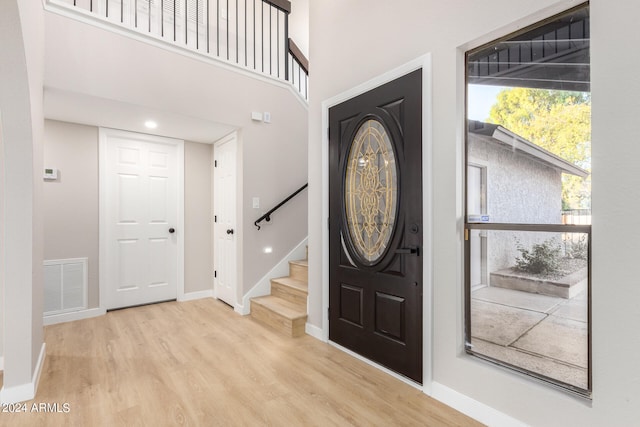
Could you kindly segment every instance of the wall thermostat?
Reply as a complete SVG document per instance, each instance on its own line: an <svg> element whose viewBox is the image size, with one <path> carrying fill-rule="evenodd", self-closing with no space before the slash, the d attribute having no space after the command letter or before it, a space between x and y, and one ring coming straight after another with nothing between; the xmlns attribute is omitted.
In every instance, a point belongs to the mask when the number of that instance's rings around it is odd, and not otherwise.
<svg viewBox="0 0 640 427"><path fill-rule="evenodd" d="M47 180L56 180L58 177L58 171L57 169L49 168L45 168L44 171L44 179Z"/></svg>

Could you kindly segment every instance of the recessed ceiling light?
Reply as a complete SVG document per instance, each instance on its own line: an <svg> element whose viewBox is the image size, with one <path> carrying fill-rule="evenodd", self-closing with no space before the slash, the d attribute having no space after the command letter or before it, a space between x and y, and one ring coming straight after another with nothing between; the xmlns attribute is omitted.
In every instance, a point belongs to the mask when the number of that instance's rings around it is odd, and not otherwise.
<svg viewBox="0 0 640 427"><path fill-rule="evenodd" d="M157 122L150 120L149 120L144 123L144 124L147 128L152 129L158 128L156 127L158 126Z"/></svg>

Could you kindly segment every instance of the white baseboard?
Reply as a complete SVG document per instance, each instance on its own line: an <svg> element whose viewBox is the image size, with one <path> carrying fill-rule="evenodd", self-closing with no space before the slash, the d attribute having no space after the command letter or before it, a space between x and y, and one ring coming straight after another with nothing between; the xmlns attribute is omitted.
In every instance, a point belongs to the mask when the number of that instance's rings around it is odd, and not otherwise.
<svg viewBox="0 0 640 427"><path fill-rule="evenodd" d="M38 387L44 363L46 356L46 343L42 343L41 349L36 367L35 368L33 377L35 378L34 383L34 389L33 396L35 397Z"/></svg>
<svg viewBox="0 0 640 427"><path fill-rule="evenodd" d="M431 397L467 415L484 424L494 427L526 427L526 424L487 405L473 399L442 384L435 382L431 382Z"/></svg>
<svg viewBox="0 0 640 427"><path fill-rule="evenodd" d="M306 245L309 238L305 238L291 251L285 256L268 272L243 296L242 303L236 304L235 311L245 315L250 314L250 299L261 296L269 295L271 291L271 279L286 276L289 274L289 260L304 259L306 255ZM237 309L241 306L242 312Z"/></svg>
<svg viewBox="0 0 640 427"><path fill-rule="evenodd" d="M325 342L327 341L323 339L323 329L316 326L306 322L305 327L305 333L321 341Z"/></svg>
<svg viewBox="0 0 640 427"><path fill-rule="evenodd" d="M0 392L0 403L14 403L23 402L35 398L44 363L46 356L46 344L43 342L40 352L37 363L34 369L31 382L17 386L11 387L3 386Z"/></svg>
<svg viewBox="0 0 640 427"><path fill-rule="evenodd" d="M249 315L250 313L250 303L248 304L236 304L234 308L234 311L239 314L244 316L245 315Z"/></svg>
<svg viewBox="0 0 640 427"><path fill-rule="evenodd" d="M90 309L77 311L46 316L43 317L43 324L44 326L67 322L72 321L86 319L101 316L106 314L106 310L102 308L94 308Z"/></svg>
<svg viewBox="0 0 640 427"><path fill-rule="evenodd" d="M183 302L207 298L213 298L214 294L212 289L208 290L206 290L186 293L179 298L178 299L179 302Z"/></svg>

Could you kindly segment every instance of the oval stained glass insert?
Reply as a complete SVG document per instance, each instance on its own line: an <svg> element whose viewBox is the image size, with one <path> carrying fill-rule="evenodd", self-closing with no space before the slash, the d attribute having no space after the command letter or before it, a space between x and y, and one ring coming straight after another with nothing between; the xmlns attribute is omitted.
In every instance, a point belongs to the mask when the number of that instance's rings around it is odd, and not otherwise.
<svg viewBox="0 0 640 427"><path fill-rule="evenodd" d="M381 122L370 118L360 126L351 144L347 160L345 175L345 214L351 242L359 257L369 265L375 264L383 256L392 237L396 216L398 193L397 167L394 151L388 134Z"/></svg>

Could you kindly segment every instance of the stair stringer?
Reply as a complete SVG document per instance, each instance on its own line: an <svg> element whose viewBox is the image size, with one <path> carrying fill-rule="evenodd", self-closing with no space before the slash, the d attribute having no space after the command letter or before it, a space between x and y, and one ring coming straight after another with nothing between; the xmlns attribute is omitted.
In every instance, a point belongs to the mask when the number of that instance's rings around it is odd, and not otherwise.
<svg viewBox="0 0 640 427"><path fill-rule="evenodd" d="M250 302L251 298L269 295L271 294L271 278L289 276L289 261L304 259L306 258L306 248L309 237L305 237L302 241L287 254L250 289L242 298L242 302L235 305L234 311L242 315L250 315Z"/></svg>

